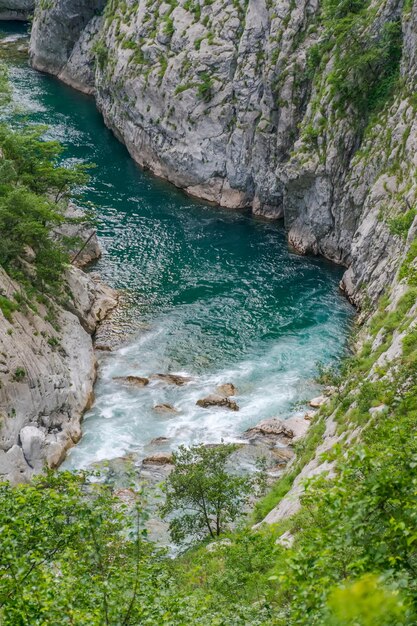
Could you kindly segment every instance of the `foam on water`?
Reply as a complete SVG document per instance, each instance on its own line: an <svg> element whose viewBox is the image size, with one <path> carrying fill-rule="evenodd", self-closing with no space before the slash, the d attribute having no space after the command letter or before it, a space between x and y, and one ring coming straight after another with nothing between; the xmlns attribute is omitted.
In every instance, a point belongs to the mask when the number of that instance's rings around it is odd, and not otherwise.
<svg viewBox="0 0 417 626"><path fill-rule="evenodd" d="M342 270L318 259L301 258L288 250L282 225L262 222L240 212L229 211L198 202L137 168L123 147L104 126L92 100L23 65L10 68L19 110L11 115L16 125L24 121L49 124L48 137L59 139L66 147L64 159L70 162L86 160L97 164L83 199L95 207L104 255L95 267L106 281L124 294L125 306L118 312L114 323L130 333L128 341L112 353L101 354L95 404L85 417L82 440L70 453L65 466L77 468L134 451L142 455L156 449L149 442L156 437L166 437L170 440L159 449L171 449L182 443L236 440L247 427L268 416L289 417L296 404L312 396L317 389L313 381L318 362L329 363L342 353L352 309L337 290ZM197 400L213 392L217 384L232 382L238 387L239 413L223 409L206 410L196 406ZM157 372L186 374L192 381L178 388L155 380L143 388L125 386L113 378L128 375L149 376ZM154 405L164 403L175 405L178 414L156 414Z"/></svg>

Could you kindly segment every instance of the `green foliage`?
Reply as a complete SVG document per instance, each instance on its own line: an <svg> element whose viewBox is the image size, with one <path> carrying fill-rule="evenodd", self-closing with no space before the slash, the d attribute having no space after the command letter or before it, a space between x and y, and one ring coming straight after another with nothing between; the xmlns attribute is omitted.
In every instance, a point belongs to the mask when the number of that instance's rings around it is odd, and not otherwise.
<svg viewBox="0 0 417 626"><path fill-rule="evenodd" d="M6 67L2 64L0 64L0 108L9 103L11 98L11 94L10 85L8 79L8 72Z"/></svg>
<svg viewBox="0 0 417 626"><path fill-rule="evenodd" d="M392 234L397 235L404 239L406 239L411 226L416 216L416 209L410 209L404 213L389 219L388 220L388 228Z"/></svg>
<svg viewBox="0 0 417 626"><path fill-rule="evenodd" d="M59 165L64 148L56 141L47 141L43 138L48 127L42 126L29 126L14 132L3 125L0 129L0 146L4 157L5 163L9 164L9 175L6 182L10 184L25 186L31 191L38 194L53 194L55 203L68 197L69 193L77 186L84 185L88 180L88 170L91 166L79 164L69 167Z"/></svg>
<svg viewBox="0 0 417 626"><path fill-rule="evenodd" d="M328 604L331 614L326 622L326 626L392 626L404 624L406 611L405 607L398 592L385 588L382 581L375 575L367 574L355 582L344 587L336 589L329 598Z"/></svg>
<svg viewBox="0 0 417 626"><path fill-rule="evenodd" d="M0 295L0 309L2 312L5 318L10 322L12 322L12 313L18 309L18 305L14 302L8 298Z"/></svg>
<svg viewBox="0 0 417 626"><path fill-rule="evenodd" d="M113 495L109 488L97 483L89 483L85 476L66 473L50 474L34 479L34 483L13 488L7 484L0 484L0 524L1 530L0 571L0 621L5 626L65 625L88 626L154 624L170 624L181 611L181 602L170 608L164 597L168 590L169 580L169 565L161 570L161 556L147 541L142 526L143 517L140 505L140 494L131 493L133 500L129 514L125 505Z"/></svg>
<svg viewBox="0 0 417 626"><path fill-rule="evenodd" d="M262 473L253 478L231 474L227 467L228 460L232 452L236 450L236 446L229 444L221 444L212 448L201 444L188 448L181 446L174 454L174 469L167 479L163 488L166 499L161 511L164 517L170 516L170 532L174 542L181 543L207 537L215 538L225 532L232 522L236 521L242 514L243 509L249 498L263 478Z"/></svg>
<svg viewBox="0 0 417 626"><path fill-rule="evenodd" d="M65 242L54 236L54 231L64 220L63 211L69 198L77 187L86 183L88 179L88 166L81 164L65 167L61 163L63 148L58 142L44 140L45 126L26 126L14 131L2 123L0 131L0 234L2 241L0 252L0 265L10 274L28 286L29 290L35 289L41 291L59 292L63 268L68 259ZM0 306L9 322L15 306L3 298ZM0 69L0 93L7 93L7 75ZM28 254L35 259L29 265L25 259Z"/></svg>
<svg viewBox="0 0 417 626"><path fill-rule="evenodd" d="M200 77L202 82L197 85L197 93L200 99L201 99L205 102L209 102L213 95L213 86L214 82L213 79L209 73L205 71L201 73Z"/></svg>
<svg viewBox="0 0 417 626"><path fill-rule="evenodd" d="M335 63L328 80L336 97L343 106L353 105L359 113L369 115L379 107L391 92L399 71L402 43L401 26L399 20L385 23L381 31L371 36L368 30L374 16L374 11L370 8L367 0L359 0L340 2L333 0L326 0L323 13L325 26L332 38Z"/></svg>
<svg viewBox="0 0 417 626"><path fill-rule="evenodd" d="M20 367L14 371L13 377L15 381L20 382L24 379L26 375L26 370Z"/></svg>
<svg viewBox="0 0 417 626"><path fill-rule="evenodd" d="M363 132L370 119L381 110L392 95L400 76L400 62L402 51L402 32L400 19L396 16L390 21L380 21L379 6L373 5L367 0L324 0L320 19L322 34L319 42L312 45L307 54L306 78L315 80L317 93L313 108L318 114L324 100L332 98L334 116L338 118L350 115L359 132ZM312 148L317 150L320 144L319 140L330 120L316 114L314 123L307 124L303 131L303 135ZM330 73L328 69L329 57L332 59Z"/></svg>
<svg viewBox="0 0 417 626"><path fill-rule="evenodd" d="M417 288L417 267L416 263L417 255L417 238L411 244L404 260L401 267L399 274L400 278L406 278L408 283L409 284Z"/></svg>
<svg viewBox="0 0 417 626"><path fill-rule="evenodd" d="M97 64L100 70L104 69L108 61L109 55L108 49L105 43L102 39L97 39L94 43L92 49L93 54Z"/></svg>

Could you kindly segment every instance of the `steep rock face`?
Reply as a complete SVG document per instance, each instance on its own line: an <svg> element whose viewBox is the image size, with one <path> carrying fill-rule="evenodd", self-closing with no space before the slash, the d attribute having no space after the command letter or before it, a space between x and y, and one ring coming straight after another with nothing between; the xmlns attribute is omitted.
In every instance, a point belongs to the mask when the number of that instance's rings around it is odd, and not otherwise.
<svg viewBox="0 0 417 626"><path fill-rule="evenodd" d="M52 9L38 6L32 35L31 56L33 66L53 73L74 86L94 93L105 120L126 145L136 161L194 195L230 207L251 207L254 213L270 217L284 216L290 243L301 252L320 254L349 268L342 283L347 295L358 305L375 300L394 277L400 256L408 244L392 227L391 221L408 212L415 202L415 145L417 137L413 121L416 59L416 9L403 8L401 0L376 0L350 15L352 37L337 37L337 10L330 30L324 1L314 0L247 0L203 2L155 2L150 5L144 0L111 0L93 3L83 0L56 0ZM391 62L397 88L380 97L381 88L390 77ZM401 37L396 57L396 26Z"/></svg>
<svg viewBox="0 0 417 626"><path fill-rule="evenodd" d="M0 0L0 20L26 20L30 17L34 10L35 6L35 0Z"/></svg>
<svg viewBox="0 0 417 626"><path fill-rule="evenodd" d="M80 41L85 29L85 38L89 38L88 25L95 16L100 14L105 5L105 0L57 0L45 6L39 2L37 6L32 31L32 57L36 68L56 75L75 87L88 92L92 86L92 72L90 66L91 51L82 49ZM75 62L71 64L71 56L76 57L79 50L85 52L81 67ZM72 66L72 72L67 72L67 64Z"/></svg>
<svg viewBox="0 0 417 626"><path fill-rule="evenodd" d="M137 161L154 172L195 195L231 207L252 206L255 211L273 217L282 216L282 188L275 175L275 165L286 159L301 114L297 106L290 104L290 111L279 108L274 87L277 75L298 60L291 50L294 36L307 28L310 16L316 9L316 2L306 2L291 13L290 3L284 2L277 15L271 19L265 0L229 3L219 0L201 8L198 16L181 0L172 11L172 5L156 2L150 8L146 2L107 3L104 20L92 20L84 31L83 20L88 13L80 7L80 1L57 2L53 10L38 9L33 32L31 54L35 67L55 73L72 83L78 80L80 51L87 48L87 40L96 49L97 65L95 79L97 102L107 122L123 140ZM55 58L47 39L54 36L55 29L78 11L79 40L70 37ZM304 101L306 96L304 85L294 85L294 76L290 73L283 83L282 91ZM62 50L66 50L67 63L64 70ZM277 41L281 38L282 44L277 58ZM282 36L286 22L286 38ZM296 55L304 55L300 48Z"/></svg>
<svg viewBox="0 0 417 626"><path fill-rule="evenodd" d="M44 304L36 303L36 310L27 307L6 316L0 311L0 477L16 482L27 480L45 466L56 467L64 458L66 450L79 440L81 434L80 423L82 415L91 402L95 377L95 359L91 336L98 323L116 303L113 292L76 267L70 267L67 273L69 300L65 308L48 301ZM20 291L20 287L0 268L0 293L9 298Z"/></svg>

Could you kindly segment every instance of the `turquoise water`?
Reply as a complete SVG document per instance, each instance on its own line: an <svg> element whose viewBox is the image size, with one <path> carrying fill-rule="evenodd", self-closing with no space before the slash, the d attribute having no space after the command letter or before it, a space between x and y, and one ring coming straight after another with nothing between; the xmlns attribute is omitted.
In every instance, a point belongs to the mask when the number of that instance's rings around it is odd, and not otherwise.
<svg viewBox="0 0 417 626"><path fill-rule="evenodd" d="M95 268L111 286L123 291L126 304L115 320L125 330L131 331L126 341L114 352L101 355L95 404L84 420L82 441L70 453L66 466L82 467L99 460L117 457L133 451L144 454L155 448L149 443L153 437L169 437L165 449L183 443L237 439L244 429L266 417L286 417L294 412L294 406L317 392L313 380L318 362L329 363L343 352L352 309L337 290L342 270L319 259L302 257L289 252L282 225L257 220L244 213L221 209L189 198L180 191L137 168L125 149L105 127L92 99L71 90L54 79L35 72L23 64L11 67L11 78L21 111L14 116L20 120L23 111L29 122L49 124L48 135L64 142L66 159L94 162L96 166L84 199L94 205L98 221L98 233L105 253ZM196 400L213 391L217 383L232 382L238 387L239 412L198 409ZM157 372L183 373L193 379L187 386L177 388L154 382L144 389L123 387L112 377L130 375L148 376ZM178 409L178 415L157 415L152 406L168 402Z"/></svg>

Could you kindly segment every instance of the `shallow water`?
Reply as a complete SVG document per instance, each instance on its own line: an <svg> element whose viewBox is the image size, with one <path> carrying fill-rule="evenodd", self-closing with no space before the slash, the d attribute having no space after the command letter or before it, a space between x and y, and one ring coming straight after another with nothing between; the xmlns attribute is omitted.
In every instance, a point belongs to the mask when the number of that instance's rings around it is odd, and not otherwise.
<svg viewBox="0 0 417 626"><path fill-rule="evenodd" d="M123 291L125 304L114 320L124 332L129 331L128 339L114 352L101 355L95 404L85 417L82 440L70 453L65 466L79 469L99 460L114 458L133 451L141 455L157 448L150 445L151 439L163 436L170 439L161 449L170 449L181 443L237 439L245 428L269 416L289 417L295 406L317 392L313 380L319 362L328 363L342 354L352 310L337 289L342 270L320 259L297 256L289 251L282 225L259 221L241 212L229 211L191 199L178 190L138 169L124 148L105 127L93 101L15 60L11 67L11 78L20 110L14 114L14 120L49 124L48 136L61 140L65 146L65 159L93 161L96 165L83 199L94 206L98 221L98 233L105 253L95 267L110 285ZM197 407L195 402L223 382L233 382L238 388L239 413L221 409L207 410ZM126 387L112 379L116 376L132 375L147 376L157 372L176 372L192 377L192 382L180 388L153 381L145 388ZM175 415L158 415L153 409L154 404L171 403L180 411ZM0 35L14 33L23 26L0 25Z"/></svg>

